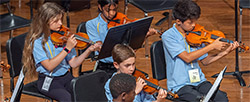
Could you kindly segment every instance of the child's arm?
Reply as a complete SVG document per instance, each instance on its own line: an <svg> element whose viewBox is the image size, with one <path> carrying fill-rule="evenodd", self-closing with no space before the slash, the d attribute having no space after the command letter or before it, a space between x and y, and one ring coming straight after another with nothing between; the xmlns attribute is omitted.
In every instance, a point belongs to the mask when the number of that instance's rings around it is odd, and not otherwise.
<svg viewBox="0 0 250 102"><path fill-rule="evenodd" d="M187 63L189 63L205 54L212 50L216 49L219 50L223 49L227 44L227 43L219 41L221 38L216 39L213 43L212 43L203 48L189 53L186 51L184 51L177 56L179 57Z"/></svg>
<svg viewBox="0 0 250 102"><path fill-rule="evenodd" d="M239 46L238 42L233 42L235 43L231 43L230 45L226 50L219 53L215 55L210 55L205 58L206 59L201 60L201 61L203 65L207 65L221 58L229 53Z"/></svg>
<svg viewBox="0 0 250 102"><path fill-rule="evenodd" d="M85 58L87 58L92 51L100 50L100 46L97 42L96 44L92 45L86 50L85 51L85 52L80 55L80 56L72 58L69 62L70 66L74 68L80 65L81 63L82 65L82 61L83 62Z"/></svg>
<svg viewBox="0 0 250 102"><path fill-rule="evenodd" d="M47 70L51 71L58 66L67 55L68 54L67 52L63 50L64 51L62 51L56 56L51 59L46 59L48 60L41 61L41 63ZM71 49L75 47L77 43L75 38L73 34L72 36L68 38L67 43L65 47L69 50L71 51Z"/></svg>

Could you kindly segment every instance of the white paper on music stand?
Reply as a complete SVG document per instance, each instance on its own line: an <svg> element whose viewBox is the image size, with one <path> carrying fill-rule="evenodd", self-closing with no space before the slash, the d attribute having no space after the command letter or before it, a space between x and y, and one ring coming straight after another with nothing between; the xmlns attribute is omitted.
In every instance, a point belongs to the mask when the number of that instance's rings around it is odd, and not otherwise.
<svg viewBox="0 0 250 102"><path fill-rule="evenodd" d="M224 68L219 74L212 87L211 88L203 101L204 102L208 102L214 93L217 89L220 84L221 80L222 81L224 74L224 73L227 68L227 66L224 67Z"/></svg>
<svg viewBox="0 0 250 102"><path fill-rule="evenodd" d="M14 102L15 99L18 91L24 79L23 69L21 69L21 71L19 75L19 77L16 84L15 88L11 97L11 98L10 102Z"/></svg>

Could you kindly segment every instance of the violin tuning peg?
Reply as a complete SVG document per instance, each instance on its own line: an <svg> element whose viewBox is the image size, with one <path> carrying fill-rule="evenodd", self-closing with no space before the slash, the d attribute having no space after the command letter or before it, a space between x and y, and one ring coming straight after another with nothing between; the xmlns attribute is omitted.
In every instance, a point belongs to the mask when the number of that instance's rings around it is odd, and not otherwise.
<svg viewBox="0 0 250 102"><path fill-rule="evenodd" d="M242 53L240 52L245 52L245 50L241 48L239 48L239 52Z"/></svg>

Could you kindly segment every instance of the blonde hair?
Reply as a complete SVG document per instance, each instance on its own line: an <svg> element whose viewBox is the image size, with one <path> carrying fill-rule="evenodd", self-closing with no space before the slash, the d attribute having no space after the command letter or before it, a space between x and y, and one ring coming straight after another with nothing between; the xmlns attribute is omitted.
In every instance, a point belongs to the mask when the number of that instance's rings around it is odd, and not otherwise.
<svg viewBox="0 0 250 102"><path fill-rule="evenodd" d="M59 19L63 19L64 12L62 8L58 5L54 3L48 2L44 4L38 9L38 10L36 15L34 16L30 25L30 28L25 40L25 44L24 47L22 60L23 64L24 71L25 75L31 78L34 77L36 77L38 73L36 71L35 62L33 56L34 41L40 37L43 37L42 42L43 49L46 51L44 46L48 39L51 33L49 23L50 25L51 20L57 17L59 16L57 15L62 15L62 18L57 18Z"/></svg>

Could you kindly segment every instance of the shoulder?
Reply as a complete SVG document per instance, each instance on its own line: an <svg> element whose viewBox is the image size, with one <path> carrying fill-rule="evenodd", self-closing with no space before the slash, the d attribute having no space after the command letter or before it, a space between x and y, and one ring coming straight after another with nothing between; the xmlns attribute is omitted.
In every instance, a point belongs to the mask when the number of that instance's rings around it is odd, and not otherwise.
<svg viewBox="0 0 250 102"><path fill-rule="evenodd" d="M176 31L173 27L163 33L162 35L162 39L174 38L178 37L178 31Z"/></svg>
<svg viewBox="0 0 250 102"><path fill-rule="evenodd" d="M41 37L37 38L34 42L34 45L39 44L41 44L43 39L43 37Z"/></svg>
<svg viewBox="0 0 250 102"><path fill-rule="evenodd" d="M99 16L86 22L86 25L90 26L91 25L96 25L99 21Z"/></svg>

